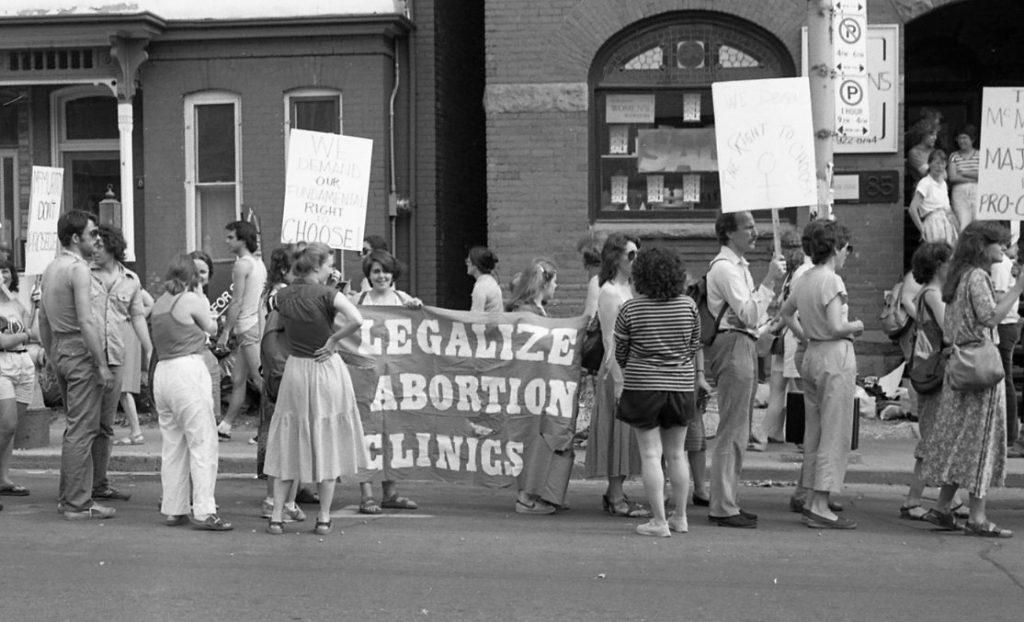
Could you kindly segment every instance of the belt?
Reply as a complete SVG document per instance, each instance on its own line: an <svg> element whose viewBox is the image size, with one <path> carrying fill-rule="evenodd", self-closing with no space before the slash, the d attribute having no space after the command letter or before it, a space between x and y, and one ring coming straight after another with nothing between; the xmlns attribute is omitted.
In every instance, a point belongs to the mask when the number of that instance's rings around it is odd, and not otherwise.
<svg viewBox="0 0 1024 622"><path fill-rule="evenodd" d="M18 349L14 350L8 349L4 349L3 352L12 353L26 353L29 351L26 349Z"/></svg>
<svg viewBox="0 0 1024 622"><path fill-rule="evenodd" d="M733 332L744 335L754 341L757 341L757 338L746 330L735 328L728 328L724 329L719 329L717 333Z"/></svg>
<svg viewBox="0 0 1024 622"><path fill-rule="evenodd" d="M854 341L852 337L842 337L844 338L832 339L828 340L816 339L808 339L809 342L814 343L832 343L842 341L847 341L852 343Z"/></svg>

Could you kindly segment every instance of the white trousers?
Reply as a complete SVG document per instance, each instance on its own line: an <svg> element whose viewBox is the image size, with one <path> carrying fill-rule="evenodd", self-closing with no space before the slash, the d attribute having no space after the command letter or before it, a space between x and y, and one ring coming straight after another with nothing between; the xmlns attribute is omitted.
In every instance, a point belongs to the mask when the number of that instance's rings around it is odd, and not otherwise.
<svg viewBox="0 0 1024 622"><path fill-rule="evenodd" d="M161 513L172 516L189 514L190 504L195 520L202 520L216 512L215 490L218 468L219 451L211 390L211 377L200 354L158 361L153 378L154 399L163 441L161 471L162 495Z"/></svg>

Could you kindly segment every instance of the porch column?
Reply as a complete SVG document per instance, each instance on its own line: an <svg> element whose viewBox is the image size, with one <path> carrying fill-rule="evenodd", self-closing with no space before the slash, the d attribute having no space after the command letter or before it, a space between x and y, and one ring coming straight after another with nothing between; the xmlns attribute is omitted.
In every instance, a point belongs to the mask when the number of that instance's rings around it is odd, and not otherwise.
<svg viewBox="0 0 1024 622"><path fill-rule="evenodd" d="M118 101L119 148L120 166L120 194L122 213L121 226L126 243L125 260L129 262L135 262L134 225L134 185L132 133L133 129L133 106L131 102Z"/></svg>

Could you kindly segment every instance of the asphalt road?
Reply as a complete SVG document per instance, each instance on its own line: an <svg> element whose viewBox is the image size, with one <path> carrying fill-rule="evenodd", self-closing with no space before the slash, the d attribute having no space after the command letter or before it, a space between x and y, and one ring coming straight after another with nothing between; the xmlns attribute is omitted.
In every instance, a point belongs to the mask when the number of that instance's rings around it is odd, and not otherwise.
<svg viewBox="0 0 1024 622"><path fill-rule="evenodd" d="M1019 620L1024 575L1024 490L997 490L990 501L992 518L1019 535L1004 542L930 531L930 525L899 520L897 509L904 491L896 487L856 485L846 493L847 514L861 525L855 532L809 530L786 506L790 488L744 488L745 508L762 516L757 530L734 530L712 526L698 508L690 508L690 532L664 540L633 535L637 521L611 517L600 512L601 483L573 482L570 495L571 510L554 516L529 517L514 514L512 491L419 482L403 484L402 491L420 502L422 510L368 518L354 514L355 487L339 487L333 535L312 535L313 507L306 523L288 524L285 536L267 536L257 510L264 485L250 478L224 478L217 487L222 516L237 526L230 534L163 527L157 508L160 481L152 476L121 476L116 485L134 495L111 521L66 522L55 512L56 474L19 472L15 478L32 489L30 498L2 498L0 561L0 620L485 620ZM640 483L629 483L629 495L642 498Z"/></svg>

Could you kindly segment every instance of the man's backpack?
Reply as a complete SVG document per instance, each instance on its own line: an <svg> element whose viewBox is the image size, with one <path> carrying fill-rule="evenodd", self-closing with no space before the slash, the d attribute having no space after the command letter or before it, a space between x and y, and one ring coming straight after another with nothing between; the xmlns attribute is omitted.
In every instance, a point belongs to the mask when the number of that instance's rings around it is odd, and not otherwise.
<svg viewBox="0 0 1024 622"><path fill-rule="evenodd" d="M707 295L707 275L705 275L687 287L686 294L694 300L696 304L701 325L700 339L703 346L708 347L712 345L716 337L720 323L728 307L728 303L724 303L722 308L717 317L710 312Z"/></svg>
<svg viewBox="0 0 1024 622"><path fill-rule="evenodd" d="M883 332L892 340L897 340L911 327L912 319L906 311L901 302L903 283L903 278L889 290L885 291L882 309L879 318Z"/></svg>

